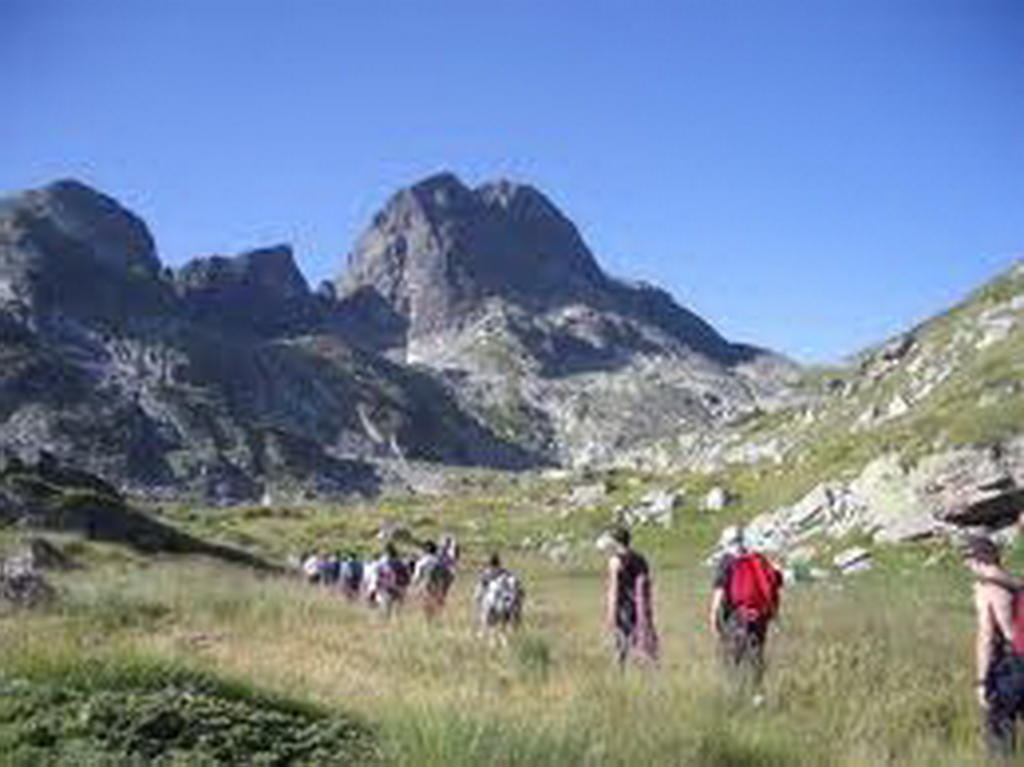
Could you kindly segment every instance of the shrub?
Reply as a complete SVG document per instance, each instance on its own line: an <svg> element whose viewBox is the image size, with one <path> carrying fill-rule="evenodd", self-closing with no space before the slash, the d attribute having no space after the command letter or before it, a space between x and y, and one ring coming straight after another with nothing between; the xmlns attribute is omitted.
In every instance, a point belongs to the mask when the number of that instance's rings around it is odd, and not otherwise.
<svg viewBox="0 0 1024 767"><path fill-rule="evenodd" d="M217 682L201 675L136 668L115 677L104 671L91 678L84 674L69 675L65 684L25 679L6 680L0 687L0 749L14 764L37 763L60 765L101 764L194 764L307 765L374 762L378 758L372 729L355 718L327 715L305 706L254 694L245 688Z"/></svg>

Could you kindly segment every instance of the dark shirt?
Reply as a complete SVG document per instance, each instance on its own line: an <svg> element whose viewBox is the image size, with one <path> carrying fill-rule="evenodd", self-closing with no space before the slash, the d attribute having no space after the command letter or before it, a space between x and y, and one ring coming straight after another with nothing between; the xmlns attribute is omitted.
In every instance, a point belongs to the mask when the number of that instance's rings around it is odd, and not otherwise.
<svg viewBox="0 0 1024 767"><path fill-rule="evenodd" d="M734 611L734 607L729 599L728 585L733 573L737 557L732 554L724 554L719 560L715 572L713 583L713 589L724 589L725 597L721 604L720 613L717 618L721 626L728 622Z"/></svg>
<svg viewBox="0 0 1024 767"><path fill-rule="evenodd" d="M637 614L636 595L636 587L638 579L649 574L649 568L646 560L641 554L630 551L623 555L618 555L620 562L620 567L617 573L616 596L616 614L617 622L622 629L630 630L635 626Z"/></svg>
<svg viewBox="0 0 1024 767"><path fill-rule="evenodd" d="M728 585L736 559L735 555L729 554L724 554L719 560L715 573L713 581L713 588L718 588L727 589Z"/></svg>

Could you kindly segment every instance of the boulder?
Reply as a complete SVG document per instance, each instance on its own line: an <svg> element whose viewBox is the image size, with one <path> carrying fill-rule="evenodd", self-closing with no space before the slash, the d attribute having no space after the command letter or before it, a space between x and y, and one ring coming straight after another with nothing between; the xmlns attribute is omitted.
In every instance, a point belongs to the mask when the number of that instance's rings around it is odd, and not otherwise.
<svg viewBox="0 0 1024 767"><path fill-rule="evenodd" d="M25 556L25 552L19 552L19 554L3 560L0 564L0 603L15 608L33 608L52 601L55 596L54 590L35 566L30 556Z"/></svg>
<svg viewBox="0 0 1024 767"><path fill-rule="evenodd" d="M862 564L871 559L871 553L868 549L861 547L853 547L844 550L836 555L833 559L833 565L841 572L846 572L856 569L863 569Z"/></svg>
<svg viewBox="0 0 1024 767"><path fill-rule="evenodd" d="M707 511L719 511L725 508L730 503L731 498L727 490L720 486L714 486L706 495L703 500L702 507Z"/></svg>
<svg viewBox="0 0 1024 767"><path fill-rule="evenodd" d="M850 485L850 490L865 506L864 529L873 532L875 542L895 543L928 537L940 531L942 525L913 490L909 473L896 453L888 453L872 461Z"/></svg>
<svg viewBox="0 0 1024 767"><path fill-rule="evenodd" d="M961 526L980 525L997 528L1015 523L1024 505L1024 492L1018 484L1015 476L1016 466L1006 459L1005 451L1001 446L978 448L961 448L929 456L921 460L913 472L912 483L919 497L938 519Z"/></svg>
<svg viewBox="0 0 1024 767"><path fill-rule="evenodd" d="M641 499L637 505L623 510L620 515L624 523L632 525L658 524L666 528L671 528L674 522L674 511L677 504L682 498L681 494L667 490L659 490L648 494Z"/></svg>
<svg viewBox="0 0 1024 767"><path fill-rule="evenodd" d="M59 570L68 570L77 567L75 562L58 548L44 538L38 537L32 537L27 540L18 551L6 560L11 565L25 569L44 570L48 569Z"/></svg>
<svg viewBox="0 0 1024 767"><path fill-rule="evenodd" d="M211 256L190 261L175 274L175 286L192 318L201 321L264 335L298 332L311 326L317 315L316 306L305 279L295 264L291 248L285 244L273 247L250 251L234 257Z"/></svg>
<svg viewBox="0 0 1024 767"><path fill-rule="evenodd" d="M598 505L606 499L610 489L607 483L602 481L574 487L571 492L569 498L569 502L575 506L591 506Z"/></svg>

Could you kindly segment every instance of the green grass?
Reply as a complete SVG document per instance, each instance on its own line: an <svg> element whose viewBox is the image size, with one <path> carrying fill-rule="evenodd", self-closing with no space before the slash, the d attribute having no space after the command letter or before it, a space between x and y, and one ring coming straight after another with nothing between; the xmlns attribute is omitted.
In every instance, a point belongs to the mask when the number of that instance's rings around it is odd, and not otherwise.
<svg viewBox="0 0 1024 767"><path fill-rule="evenodd" d="M382 761L396 765L871 765L982 764L972 692L972 618L968 580L954 553L938 545L883 550L869 574L786 590L781 621L771 637L765 706L756 708L723 681L704 619L709 573L695 561L704 537L713 538L722 519L686 510L674 544L647 531L637 538L652 558L663 651L660 669L615 670L602 620L603 560L590 552L565 569L528 554L510 555L529 592L525 629L504 649L476 639L470 617L471 573L459 573L451 603L439 624L428 626L412 603L392 622L295 579L269 578L196 560L157 560L144 567L97 563L87 572L56 576L62 600L51 609L0 623L0 665L5 679L29 685L27 712L0 725L32 759L66 747L69 761L83 747L74 732L46 725L62 745L30 743L39 722L80 719L87 701L100 696L97 712L164 711L177 707L182 690L200 690L204 696L192 710L204 721L209 706L243 720L242 731L270 725L261 717L296 717L351 726L370 721ZM88 728L88 754L115 754ZM471 545L467 558L479 561L490 542ZM185 747L163 753L169 765L189 752ZM441 515L438 524L468 523L468 518ZM134 733L144 718L141 714L122 728ZM248 734L231 747L250 748ZM299 528L309 519L290 517Z"/></svg>

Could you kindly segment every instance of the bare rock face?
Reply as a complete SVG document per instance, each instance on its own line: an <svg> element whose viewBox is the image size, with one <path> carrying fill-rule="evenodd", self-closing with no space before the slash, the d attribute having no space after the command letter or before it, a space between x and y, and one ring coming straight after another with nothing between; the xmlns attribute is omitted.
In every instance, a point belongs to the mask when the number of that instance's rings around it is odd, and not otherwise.
<svg viewBox="0 0 1024 767"><path fill-rule="evenodd" d="M338 291L345 295L370 286L400 315L408 318L410 339L443 331L472 315L488 295L504 295L534 306L565 295L588 293L601 285L603 276L573 225L542 195L530 187L501 182L470 190L450 173L435 175L395 194L357 243Z"/></svg>
<svg viewBox="0 0 1024 767"><path fill-rule="evenodd" d="M543 458L577 466L612 463L629 449L681 432L713 427L785 397L796 366L761 349L727 342L712 327L655 287L622 283L604 274L573 224L546 197L532 187L501 181L470 189L449 173L429 178L393 196L356 244L337 290L343 305L365 305L366 312L352 311L367 328L361 335L380 344L377 348L431 369L446 382L462 407L510 441Z"/></svg>
<svg viewBox="0 0 1024 767"><path fill-rule="evenodd" d="M111 269L121 271L137 270L144 273L155 274L160 267L152 237L143 221L112 199L77 181L68 179L59 181L40 189L28 191L0 203L0 212L6 225L16 229L19 225L29 228L34 223L45 222L46 227L58 238L81 245L95 261Z"/></svg>
<svg viewBox="0 0 1024 767"><path fill-rule="evenodd" d="M194 261L175 273L161 267L145 224L111 199L74 181L9 197L0 204L0 444L17 452L45 450L66 464L76 464L130 492L162 497L190 491L222 504L259 498L268 486L289 497L375 493L383 481L382 461L430 460L462 464L523 466L535 460L461 411L444 387L427 376L345 342L346 306L329 293L312 294L286 246Z"/></svg>
<svg viewBox="0 0 1024 767"><path fill-rule="evenodd" d="M310 292L306 281L297 267L290 246L280 245L275 247L251 251L232 258L218 256L196 259L188 263L175 274L175 285L189 315L195 320L267 336L305 331L315 324L317 305Z"/></svg>
<svg viewBox="0 0 1024 767"><path fill-rule="evenodd" d="M24 318L40 312L60 311L78 316L107 319L162 309L171 298L169 287L159 279L160 264L149 232L144 223L114 200L78 182L66 180L0 200L0 308Z"/></svg>
<svg viewBox="0 0 1024 767"><path fill-rule="evenodd" d="M415 356L417 348L432 349L431 339L450 337L481 321L506 325L550 373L624 364L634 353L690 349L731 364L757 356L755 350L729 344L697 316L676 305L668 294L648 285L625 285L604 274L573 224L539 190L504 180L469 189L451 174L436 175L394 195L358 241L338 286L341 297L370 290L409 324L404 344Z"/></svg>

